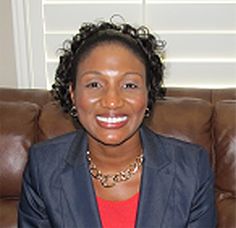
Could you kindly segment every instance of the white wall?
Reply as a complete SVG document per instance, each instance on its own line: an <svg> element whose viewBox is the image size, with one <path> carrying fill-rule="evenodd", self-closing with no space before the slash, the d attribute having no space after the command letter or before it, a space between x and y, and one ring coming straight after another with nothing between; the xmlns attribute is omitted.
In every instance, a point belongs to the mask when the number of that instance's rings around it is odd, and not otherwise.
<svg viewBox="0 0 236 228"><path fill-rule="evenodd" d="M9 0L1 0L0 3L0 87L17 87L16 69L15 60L14 48L13 33L12 18L11 5L11 1Z"/></svg>

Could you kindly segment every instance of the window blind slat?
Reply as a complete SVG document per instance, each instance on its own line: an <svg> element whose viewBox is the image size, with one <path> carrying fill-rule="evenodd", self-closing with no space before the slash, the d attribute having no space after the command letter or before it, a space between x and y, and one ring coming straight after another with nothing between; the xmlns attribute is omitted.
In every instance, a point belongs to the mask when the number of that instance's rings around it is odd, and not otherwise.
<svg viewBox="0 0 236 228"><path fill-rule="evenodd" d="M223 58L227 55L227 58L236 58L236 34L161 34L161 38L167 41L166 51L167 53L167 58ZM63 41L72 37L72 34L68 34L46 34L46 40L47 58L52 59L58 59L58 54L57 50L62 47Z"/></svg>
<svg viewBox="0 0 236 228"><path fill-rule="evenodd" d="M177 4L175 3L182 4L210 4L208 3L215 4L231 4L236 3L236 0L146 0L146 3L149 4L174 4L172 3Z"/></svg>
<svg viewBox="0 0 236 228"><path fill-rule="evenodd" d="M76 5L61 4L59 5L48 5L44 6L45 28L46 32L51 31L66 31L77 30L81 23L86 22L105 20L109 20L113 14L119 14L131 23L142 24L142 5L140 4L100 4L86 5L88 4Z"/></svg>
<svg viewBox="0 0 236 228"><path fill-rule="evenodd" d="M146 17L146 21L149 26L153 29L159 30L236 30L236 4L147 4L146 9L147 12Z"/></svg>
<svg viewBox="0 0 236 228"><path fill-rule="evenodd" d="M201 62L200 63L196 62L188 63L190 62L171 62L166 64L167 68L165 76L165 85L170 86L181 85L185 87L207 87L211 88L224 87L231 87L236 85L236 62L227 63Z"/></svg>
<svg viewBox="0 0 236 228"><path fill-rule="evenodd" d="M102 4L105 3L115 4L124 3L142 3L142 0L44 0L44 5L51 4L86 4L91 3L89 4L96 3Z"/></svg>

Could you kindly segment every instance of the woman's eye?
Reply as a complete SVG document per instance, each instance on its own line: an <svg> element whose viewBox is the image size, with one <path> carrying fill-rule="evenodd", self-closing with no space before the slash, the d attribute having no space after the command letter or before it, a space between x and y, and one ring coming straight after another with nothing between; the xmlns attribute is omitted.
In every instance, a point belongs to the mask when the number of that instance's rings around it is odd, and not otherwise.
<svg viewBox="0 0 236 228"><path fill-rule="evenodd" d="M125 89L136 89L138 86L136 84L132 83L126 83L124 86Z"/></svg>
<svg viewBox="0 0 236 228"><path fill-rule="evenodd" d="M100 88L101 86L101 84L97 82L93 82L89 83L85 86L88 88Z"/></svg>

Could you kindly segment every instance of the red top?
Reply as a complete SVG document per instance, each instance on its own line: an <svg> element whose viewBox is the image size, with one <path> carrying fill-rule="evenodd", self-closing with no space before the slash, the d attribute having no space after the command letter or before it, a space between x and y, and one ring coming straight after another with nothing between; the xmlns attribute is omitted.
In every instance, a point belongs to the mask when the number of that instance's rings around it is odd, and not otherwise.
<svg viewBox="0 0 236 228"><path fill-rule="evenodd" d="M103 228L131 228L135 227L136 215L138 205L139 193L138 193L133 196L127 200L121 201L113 201L105 200L99 197L97 197L98 208L100 213L100 217L102 222Z"/></svg>

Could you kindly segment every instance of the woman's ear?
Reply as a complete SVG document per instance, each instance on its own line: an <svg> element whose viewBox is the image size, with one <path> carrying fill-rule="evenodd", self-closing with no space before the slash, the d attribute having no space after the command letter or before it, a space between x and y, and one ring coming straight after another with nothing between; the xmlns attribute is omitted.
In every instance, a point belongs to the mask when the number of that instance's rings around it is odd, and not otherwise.
<svg viewBox="0 0 236 228"><path fill-rule="evenodd" d="M75 99L74 88L73 90L72 85L70 85L69 88L70 97L72 101L73 104L75 104Z"/></svg>

